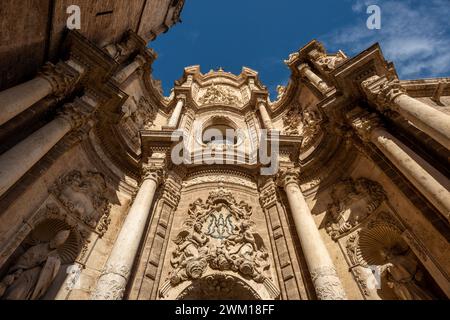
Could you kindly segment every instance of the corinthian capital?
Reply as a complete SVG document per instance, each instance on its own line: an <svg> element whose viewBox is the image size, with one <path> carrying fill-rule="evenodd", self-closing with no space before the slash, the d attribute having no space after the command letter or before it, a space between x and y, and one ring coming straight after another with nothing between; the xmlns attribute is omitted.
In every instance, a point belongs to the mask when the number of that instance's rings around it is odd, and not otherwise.
<svg viewBox="0 0 450 320"><path fill-rule="evenodd" d="M79 98L72 103L65 104L61 111L58 114L59 117L64 119L69 122L73 130L81 127L89 121L95 110L96 109Z"/></svg>
<svg viewBox="0 0 450 320"><path fill-rule="evenodd" d="M166 174L165 165L165 161L159 162L153 161L149 161L149 163L143 165L142 167L143 181L148 180L152 180L158 185L162 182Z"/></svg>
<svg viewBox="0 0 450 320"><path fill-rule="evenodd" d="M289 168L280 170L279 175L278 173L277 180L278 184L284 188L291 184L299 184L300 170L300 169L296 167L297 168Z"/></svg>
<svg viewBox="0 0 450 320"><path fill-rule="evenodd" d="M352 120L352 126L363 141L368 142L370 142L372 133L375 129L379 128L383 125L382 124L379 118L376 114L371 114L367 113L357 117Z"/></svg>
<svg viewBox="0 0 450 320"><path fill-rule="evenodd" d="M53 91L53 95L59 98L63 97L71 92L74 88L80 78L80 73L78 72L67 64L63 62L59 62L59 63L55 65L49 62L47 62L43 67L38 76L39 76L45 79L51 84Z"/></svg>
<svg viewBox="0 0 450 320"><path fill-rule="evenodd" d="M384 109L393 105L395 99L399 96L406 93L406 92L401 86L397 79L393 80L389 80L386 76L381 77L377 75L369 78L362 82L361 85L368 98L378 106L383 112Z"/></svg>

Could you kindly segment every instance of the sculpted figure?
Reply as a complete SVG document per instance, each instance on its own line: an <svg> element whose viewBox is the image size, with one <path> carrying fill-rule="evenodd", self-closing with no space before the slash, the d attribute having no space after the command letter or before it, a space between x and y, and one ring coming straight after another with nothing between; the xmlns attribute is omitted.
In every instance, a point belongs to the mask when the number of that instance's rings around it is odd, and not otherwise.
<svg viewBox="0 0 450 320"><path fill-rule="evenodd" d="M433 296L418 285L422 278L422 273L418 266L417 259L409 254L396 254L393 249L382 249L381 254L387 263L383 267L383 272L386 276L388 282L388 286L393 289L395 293L400 300L432 300Z"/></svg>
<svg viewBox="0 0 450 320"><path fill-rule="evenodd" d="M7 300L36 300L42 297L46 292L55 278L61 266L61 260L58 253L58 249L62 247L67 240L70 234L70 230L65 230L60 232L49 242L36 245L27 250L17 261L0 284L0 298Z"/></svg>

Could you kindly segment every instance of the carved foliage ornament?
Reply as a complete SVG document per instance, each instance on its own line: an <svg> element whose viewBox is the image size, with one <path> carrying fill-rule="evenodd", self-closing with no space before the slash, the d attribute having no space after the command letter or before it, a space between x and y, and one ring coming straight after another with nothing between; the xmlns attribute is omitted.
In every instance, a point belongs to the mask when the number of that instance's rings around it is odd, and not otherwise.
<svg viewBox="0 0 450 320"><path fill-rule="evenodd" d="M382 203L387 198L381 185L376 182L363 178L359 178L355 180L350 178L342 181L334 186L331 192L332 203L328 205L327 212L331 222L328 223L326 229L330 236L335 240L344 234L348 232L357 226L373 213Z"/></svg>
<svg viewBox="0 0 450 320"><path fill-rule="evenodd" d="M53 187L48 191L53 194L69 212L75 216L91 228L96 230L102 236L107 230L111 220L109 216L110 210L110 205L107 197L108 191L104 176L100 173L89 171L83 173L79 171L75 170L57 180Z"/></svg>
<svg viewBox="0 0 450 320"><path fill-rule="evenodd" d="M184 227L173 242L178 246L172 253L171 264L174 269L168 276L172 287L189 280L193 281L202 278L208 268L220 271L234 271L246 279L251 279L259 283L263 283L269 278L267 274L270 266L268 251L261 236L253 230L254 223L250 219L253 210L249 205L242 201L238 204L231 192L221 188L211 192L209 197L204 203L202 199L198 199L189 206L188 217L184 223Z"/></svg>
<svg viewBox="0 0 450 320"><path fill-rule="evenodd" d="M369 98L373 100L381 109L380 111L385 111L385 109L393 104L395 99L406 92L402 87L398 79L390 80L387 77L373 76L363 81L361 85L363 89Z"/></svg>

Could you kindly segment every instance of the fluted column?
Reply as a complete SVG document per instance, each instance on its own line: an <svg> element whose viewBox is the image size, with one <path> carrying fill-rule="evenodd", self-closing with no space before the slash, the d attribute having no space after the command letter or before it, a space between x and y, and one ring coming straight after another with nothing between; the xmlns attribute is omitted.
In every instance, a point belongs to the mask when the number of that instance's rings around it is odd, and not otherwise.
<svg viewBox="0 0 450 320"><path fill-rule="evenodd" d="M283 171L280 175L279 179L286 192L294 222L300 242L312 279L318 299L323 300L343 300L347 299L334 265L326 247L322 239L313 217L299 186L298 179L298 173L293 169Z"/></svg>
<svg viewBox="0 0 450 320"><path fill-rule="evenodd" d="M146 224L151 213L151 208L155 193L163 175L163 170L158 166L145 168L146 172L139 190L122 227L106 264L105 270L102 274L99 280L95 291L92 297L93 300L122 300L135 259L136 258L141 240L144 234Z"/></svg>
<svg viewBox="0 0 450 320"><path fill-rule="evenodd" d="M133 62L129 64L118 72L114 77L115 80L120 84L127 80L134 72L140 68L145 65L146 61L145 58L140 55L138 55Z"/></svg>
<svg viewBox="0 0 450 320"><path fill-rule="evenodd" d="M167 127L172 128L176 128L178 124L184 105L185 105L186 97L185 95L181 94L176 97L177 101L176 107L175 108L168 122Z"/></svg>
<svg viewBox="0 0 450 320"><path fill-rule="evenodd" d="M264 124L264 126L267 130L271 130L274 129L271 117L267 111L266 104L267 104L267 100L263 99L258 99L257 104L258 102L258 108L262 119Z"/></svg>
<svg viewBox="0 0 450 320"><path fill-rule="evenodd" d="M353 126L364 141L373 143L418 190L435 206L448 221L450 221L450 181L442 174L422 158L383 128L376 115L367 115L356 118L352 122Z"/></svg>
<svg viewBox="0 0 450 320"><path fill-rule="evenodd" d="M80 74L66 63L61 62L56 65L49 63L46 64L36 78L1 92L0 93L0 125L5 123L30 107L42 99L52 94L56 96L62 96L68 93L79 79Z"/></svg>
<svg viewBox="0 0 450 320"><path fill-rule="evenodd" d="M374 76L362 82L362 86L368 98L374 102L381 111L388 109L398 112L400 115L413 124L420 130L427 134L450 151L450 116L422 102L407 95L398 80L389 81L386 77Z"/></svg>
<svg viewBox="0 0 450 320"><path fill-rule="evenodd" d="M300 75L307 78L309 80L313 83L316 88L317 88L323 93L327 92L330 89L323 79L313 72L310 68L306 63L305 63L298 66L298 70L300 71Z"/></svg>
<svg viewBox="0 0 450 320"><path fill-rule="evenodd" d="M69 132L73 129L81 127L91 113L95 103L89 99L84 100L79 99L74 103L66 104L58 116L52 121L32 134L12 148L0 156L0 197L8 190L50 150L54 146Z"/></svg>

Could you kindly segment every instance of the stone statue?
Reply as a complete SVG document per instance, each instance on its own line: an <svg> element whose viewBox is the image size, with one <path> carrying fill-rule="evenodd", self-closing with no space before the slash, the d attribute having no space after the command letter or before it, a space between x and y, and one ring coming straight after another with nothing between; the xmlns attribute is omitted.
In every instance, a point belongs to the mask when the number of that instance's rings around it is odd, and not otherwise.
<svg viewBox="0 0 450 320"><path fill-rule="evenodd" d="M70 230L59 231L53 239L48 242L36 245L30 248L20 257L0 284L0 298L7 300L36 300L41 298L46 292L57 275L61 265L61 259L57 250L62 247L67 240L70 234Z"/></svg>
<svg viewBox="0 0 450 320"><path fill-rule="evenodd" d="M396 254L393 249L382 249L380 253L383 258L385 259L386 263L382 268L382 272L386 277L388 286L394 290L394 292L400 300L432 300L433 296L425 290L419 285L423 275L421 270L418 267L418 263L416 258L410 254Z"/></svg>

